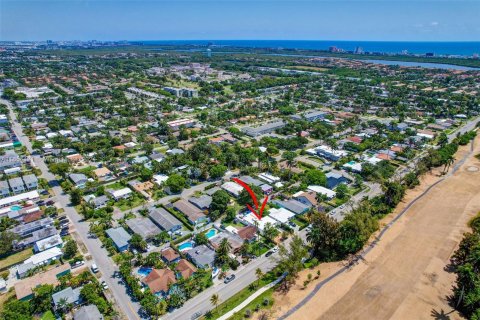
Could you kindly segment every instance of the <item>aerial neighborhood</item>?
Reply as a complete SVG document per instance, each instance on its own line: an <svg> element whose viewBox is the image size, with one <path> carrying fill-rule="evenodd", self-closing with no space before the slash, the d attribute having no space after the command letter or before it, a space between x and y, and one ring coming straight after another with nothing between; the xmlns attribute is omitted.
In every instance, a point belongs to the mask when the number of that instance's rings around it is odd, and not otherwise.
<svg viewBox="0 0 480 320"><path fill-rule="evenodd" d="M219 318L233 308L235 291L213 297L208 288L230 288L232 280L244 284L239 296L278 280L288 287L294 284L300 271L327 261L338 261L359 251L379 227L379 219L392 212L407 190L417 186L421 175L438 166L447 174L453 165L455 152L474 138L480 109L480 71L410 68L328 57L226 53L218 56L174 47L170 51L126 50L108 50L7 50L0 53L0 243L0 293L5 319L21 318L62 319L117 319L117 315L134 312L153 319ZM275 305L270 291L255 305L241 311L243 318ZM193 298L201 301L194 315L183 309ZM328 228L334 228L339 240L327 241ZM259 210L265 198L266 203L260 216L247 207Z"/></svg>

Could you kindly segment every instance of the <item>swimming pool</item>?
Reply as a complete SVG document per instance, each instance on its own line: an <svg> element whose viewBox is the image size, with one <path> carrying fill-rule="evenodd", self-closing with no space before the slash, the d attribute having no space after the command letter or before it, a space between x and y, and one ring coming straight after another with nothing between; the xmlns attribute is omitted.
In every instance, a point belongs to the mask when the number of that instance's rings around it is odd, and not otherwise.
<svg viewBox="0 0 480 320"><path fill-rule="evenodd" d="M207 231L209 232L206 233L206 237L209 239L213 238L216 234L217 236L217 230L213 228Z"/></svg>
<svg viewBox="0 0 480 320"><path fill-rule="evenodd" d="M148 275L152 270L152 268L148 267L140 267L137 271L138 274L144 277Z"/></svg>
<svg viewBox="0 0 480 320"><path fill-rule="evenodd" d="M193 246L191 242L185 242L181 244L180 244L178 248L179 248L180 251L185 251L190 249L194 247Z"/></svg>
<svg viewBox="0 0 480 320"><path fill-rule="evenodd" d="M354 165L357 163L354 161L350 161L346 164L350 165Z"/></svg>
<svg viewBox="0 0 480 320"><path fill-rule="evenodd" d="M13 211L18 211L22 209L23 207L18 205L14 205L10 207L10 210Z"/></svg>

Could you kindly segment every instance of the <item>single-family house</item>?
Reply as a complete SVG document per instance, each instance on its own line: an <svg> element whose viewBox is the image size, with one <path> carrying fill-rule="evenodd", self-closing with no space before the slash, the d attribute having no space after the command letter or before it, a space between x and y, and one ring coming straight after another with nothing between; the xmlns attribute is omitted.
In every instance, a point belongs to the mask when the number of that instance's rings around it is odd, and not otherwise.
<svg viewBox="0 0 480 320"><path fill-rule="evenodd" d="M166 269L153 269L146 277L142 279L142 283L150 289L153 294L160 294L164 295L168 294L170 286L176 283L176 278L174 272L170 270L165 268Z"/></svg>
<svg viewBox="0 0 480 320"><path fill-rule="evenodd" d="M113 198L114 199L118 201L118 200L125 199L129 198L132 194L132 190L126 187L118 190L108 190L108 192Z"/></svg>
<svg viewBox="0 0 480 320"><path fill-rule="evenodd" d="M107 168L106 167L102 167L94 170L93 172L97 179L101 181L106 181L110 180L114 177L112 172Z"/></svg>
<svg viewBox="0 0 480 320"><path fill-rule="evenodd" d="M82 287L80 287L73 289L72 287L68 287L58 292L52 294L52 299L54 307L56 310L66 306L65 304L76 306L81 304L82 300L81 294L80 294Z"/></svg>
<svg viewBox="0 0 480 320"><path fill-rule="evenodd" d="M185 215L190 223L194 225L208 221L208 217L199 209L186 201L182 199L180 199L173 204L173 207L178 211Z"/></svg>
<svg viewBox="0 0 480 320"><path fill-rule="evenodd" d="M8 180L8 182L13 193L16 194L22 193L25 192L25 187L23 181L21 177L16 177Z"/></svg>
<svg viewBox="0 0 480 320"><path fill-rule="evenodd" d="M187 252L187 257L199 268L205 269L208 268L213 267L215 259L215 251L211 249L205 245L201 245L191 249Z"/></svg>
<svg viewBox="0 0 480 320"><path fill-rule="evenodd" d="M161 231L150 219L142 217L138 218L135 218L126 220L126 223L129 228L135 233L140 235L144 240L147 240L152 238L156 235L160 233Z"/></svg>
<svg viewBox="0 0 480 320"><path fill-rule="evenodd" d="M278 209L276 208L272 208L268 211L270 211L269 217L283 224L288 223L289 220L295 217L294 213L282 207Z"/></svg>
<svg viewBox="0 0 480 320"><path fill-rule="evenodd" d="M180 256L173 248L169 247L164 249L161 252L161 256L164 261L169 264L171 263L175 263L179 261L181 257Z"/></svg>
<svg viewBox="0 0 480 320"><path fill-rule="evenodd" d="M297 215L298 214L303 214L307 212L310 208L310 206L303 203L294 199L289 199L291 200L274 200L273 203L292 212Z"/></svg>
<svg viewBox="0 0 480 320"><path fill-rule="evenodd" d="M212 197L208 195L202 195L198 197L192 197L187 200L201 210L208 210L210 206L212 201Z"/></svg>
<svg viewBox="0 0 480 320"><path fill-rule="evenodd" d="M27 190L31 190L39 188L38 187L38 181L37 177L33 174L29 174L22 177L24 183L27 189Z"/></svg>
<svg viewBox="0 0 480 320"><path fill-rule="evenodd" d="M74 320L103 320L104 318L102 314L101 314L96 306L92 304L84 306L83 306L74 312L73 317Z"/></svg>
<svg viewBox="0 0 480 320"><path fill-rule="evenodd" d="M79 173L73 173L69 175L69 178L74 184L77 188L84 188L88 180L87 176L83 174Z"/></svg>
<svg viewBox="0 0 480 320"><path fill-rule="evenodd" d="M242 238L244 241L251 242L255 241L257 238L257 228L254 226L249 225L237 230L236 232L240 238Z"/></svg>
<svg viewBox="0 0 480 320"><path fill-rule="evenodd" d="M317 199L316 198L316 194L313 192L307 192L301 191L293 195L293 198L298 201L310 207L317 207L318 203Z"/></svg>
<svg viewBox="0 0 480 320"><path fill-rule="evenodd" d="M103 196L99 196L92 199L90 201L95 209L97 209L102 208L106 206L109 200L109 198L105 195L101 195Z"/></svg>
<svg viewBox="0 0 480 320"><path fill-rule="evenodd" d="M31 277L16 282L14 286L17 299L20 300L29 300L34 297L33 289L43 284L50 284L56 286L60 283L58 279L63 276L69 273L71 269L69 264L65 263L42 273L39 273Z"/></svg>
<svg viewBox="0 0 480 320"><path fill-rule="evenodd" d="M1 181L0 182L0 196L3 197L8 197L10 194L10 190L8 182L4 180L3 180Z"/></svg>
<svg viewBox="0 0 480 320"><path fill-rule="evenodd" d="M341 174L336 172L329 172L326 174L327 182L327 188L332 189L336 188L339 184L346 184L350 182L350 180L345 177Z"/></svg>
<svg viewBox="0 0 480 320"><path fill-rule="evenodd" d="M169 212L163 208L153 208L149 210L149 218L158 226L162 229L168 232L174 232L182 228L183 224Z"/></svg>
<svg viewBox="0 0 480 320"><path fill-rule="evenodd" d="M181 259L175 268L175 271L177 271L177 278L187 279L191 277L197 270L197 268L191 264L188 260L185 259Z"/></svg>
<svg viewBox="0 0 480 320"><path fill-rule="evenodd" d="M131 235L127 233L127 231L122 227L119 227L115 228L111 228L107 230L106 231L107 235L111 238L115 245L115 246L119 252L122 252L128 250L129 246L129 242L131 238Z"/></svg>

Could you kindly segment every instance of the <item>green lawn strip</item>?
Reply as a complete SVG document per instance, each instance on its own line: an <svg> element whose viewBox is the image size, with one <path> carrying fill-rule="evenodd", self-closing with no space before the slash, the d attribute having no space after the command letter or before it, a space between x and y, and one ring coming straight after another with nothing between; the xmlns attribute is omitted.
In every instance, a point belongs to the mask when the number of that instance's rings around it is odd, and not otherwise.
<svg viewBox="0 0 480 320"><path fill-rule="evenodd" d="M122 211L126 211L139 206L145 203L145 199L139 195L135 194L134 195L128 198L129 199L124 199L117 201L115 205Z"/></svg>
<svg viewBox="0 0 480 320"><path fill-rule="evenodd" d="M272 282L276 279L275 275L271 272L269 272L260 280L258 286L256 281L252 283L242 290L237 293L227 300L218 305L218 307L212 306L211 311L211 318L203 317L203 319L216 319L221 316L233 309L244 301L249 297L255 292L264 286Z"/></svg>
<svg viewBox="0 0 480 320"><path fill-rule="evenodd" d="M41 320L54 320L56 319L53 313L49 310L50 311L45 312L41 318Z"/></svg>
<svg viewBox="0 0 480 320"><path fill-rule="evenodd" d="M165 207L163 205L163 208L167 210L169 212L175 217L182 222L187 229L191 231L195 230L194 229L193 226L192 226L184 215L174 209Z"/></svg>
<svg viewBox="0 0 480 320"><path fill-rule="evenodd" d="M0 262L0 271L1 271L21 262L22 262L27 259L31 256L33 255L32 249L30 248L29 248L6 257L1 259Z"/></svg>
<svg viewBox="0 0 480 320"><path fill-rule="evenodd" d="M238 312L235 313L229 320L238 320L245 319L247 310L251 311L249 318L255 318L254 314L259 315L263 310L267 310L273 307L274 301L273 297L274 289L275 288L271 288L266 291L260 295L251 302L244 308ZM265 299L268 299L268 304L264 305L263 303ZM258 311L255 311L257 307L258 307Z"/></svg>

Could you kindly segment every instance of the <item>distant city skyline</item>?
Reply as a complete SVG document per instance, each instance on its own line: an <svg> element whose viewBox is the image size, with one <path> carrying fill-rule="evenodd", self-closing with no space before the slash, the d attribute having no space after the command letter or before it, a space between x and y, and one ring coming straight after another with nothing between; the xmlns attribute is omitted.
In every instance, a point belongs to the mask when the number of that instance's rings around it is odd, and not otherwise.
<svg viewBox="0 0 480 320"><path fill-rule="evenodd" d="M321 40L386 41L480 41L480 2L468 1L392 1L388 0L366 1L361 0L351 1L229 1L173 1L169 0L149 1L138 0L100 1L67 0L63 1L28 0L24 1L0 0L0 40L6 41L77 40L188 40L222 39L243 40L257 39L262 40Z"/></svg>

